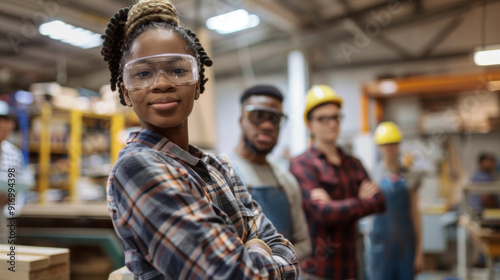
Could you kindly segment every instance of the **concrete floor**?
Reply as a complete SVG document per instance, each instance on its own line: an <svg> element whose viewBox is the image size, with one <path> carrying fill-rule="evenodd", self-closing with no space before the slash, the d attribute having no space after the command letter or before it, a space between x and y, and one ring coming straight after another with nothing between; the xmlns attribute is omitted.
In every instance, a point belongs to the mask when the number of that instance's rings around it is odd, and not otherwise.
<svg viewBox="0 0 500 280"><path fill-rule="evenodd" d="M456 272L450 271L451 272L443 271L426 271L417 276L416 280L464 280L457 277ZM487 280L487 270L482 268L474 268L470 273L470 278L466 280ZM500 266L495 266L495 280L500 280Z"/></svg>
<svg viewBox="0 0 500 280"><path fill-rule="evenodd" d="M440 271L424 271L424 272L418 275L416 279L417 280L445 280L443 279L450 280L458 280L458 278L452 278L457 276L456 275L456 274L452 272Z"/></svg>

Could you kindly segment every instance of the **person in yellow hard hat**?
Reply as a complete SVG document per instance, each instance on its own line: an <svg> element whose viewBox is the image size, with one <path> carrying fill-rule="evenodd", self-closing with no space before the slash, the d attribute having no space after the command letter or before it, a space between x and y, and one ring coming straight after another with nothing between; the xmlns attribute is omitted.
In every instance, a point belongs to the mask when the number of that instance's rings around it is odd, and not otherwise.
<svg viewBox="0 0 500 280"><path fill-rule="evenodd" d="M418 172L410 172L409 167L404 165L399 159L399 144L402 140L403 136L398 126L392 122L382 122L376 127L374 138L381 156L381 163L373 178L378 182L387 202L386 214L376 215L373 220L373 226L369 238L370 242L368 250L368 273L370 280L384 280L388 279L403 280L409 280L414 279L415 275L423 270L423 256L421 246L421 219L418 210L418 196L417 192L421 179Z"/></svg>
<svg viewBox="0 0 500 280"><path fill-rule="evenodd" d="M357 222L361 217L385 211L385 199L377 185L370 181L368 174L359 160L345 153L336 143L339 136L342 113L342 99L331 87L324 85L318 85L313 87L307 92L304 120L314 141L313 145L304 153L292 159L290 165L290 172L295 175L299 182L303 197L303 205L307 219L313 247L313 255L302 262L301 266L305 274L305 279L361 279L357 262Z"/></svg>

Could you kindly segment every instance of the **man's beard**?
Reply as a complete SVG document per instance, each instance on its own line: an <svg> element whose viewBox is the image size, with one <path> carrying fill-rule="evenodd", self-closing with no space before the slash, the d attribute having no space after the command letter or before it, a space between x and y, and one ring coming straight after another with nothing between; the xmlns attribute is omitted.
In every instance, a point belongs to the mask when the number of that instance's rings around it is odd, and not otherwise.
<svg viewBox="0 0 500 280"><path fill-rule="evenodd" d="M243 138L245 146L248 150L256 154L257 155L264 155L264 156L270 153L274 147L276 145L274 145L268 149L258 149L250 140L245 133L244 135L243 133Z"/></svg>

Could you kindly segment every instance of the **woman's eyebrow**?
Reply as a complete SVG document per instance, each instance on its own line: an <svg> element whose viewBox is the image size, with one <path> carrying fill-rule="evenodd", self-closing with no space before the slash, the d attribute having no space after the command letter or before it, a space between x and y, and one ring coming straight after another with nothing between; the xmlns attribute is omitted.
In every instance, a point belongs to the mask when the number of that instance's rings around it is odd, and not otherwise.
<svg viewBox="0 0 500 280"><path fill-rule="evenodd" d="M138 61L137 64L149 64L166 63L171 64L179 61L183 61L183 58L177 57L178 58L173 57L173 58L162 60L147 59L143 61Z"/></svg>

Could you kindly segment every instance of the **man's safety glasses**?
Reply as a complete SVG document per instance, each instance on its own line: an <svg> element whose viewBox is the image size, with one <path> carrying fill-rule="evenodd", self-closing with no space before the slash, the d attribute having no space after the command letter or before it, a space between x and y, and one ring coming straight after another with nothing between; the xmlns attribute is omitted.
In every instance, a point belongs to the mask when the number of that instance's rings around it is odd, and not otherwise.
<svg viewBox="0 0 500 280"><path fill-rule="evenodd" d="M244 107L246 113L246 117L251 123L255 125L259 125L266 121L270 121L274 128L278 129L286 122L287 116L281 112L277 110L268 108L261 107L257 107L252 105L248 105Z"/></svg>
<svg viewBox="0 0 500 280"><path fill-rule="evenodd" d="M162 74L170 83L178 86L187 85L191 85L197 82L199 78L197 61L192 55L169 53L167 54L163 54L148 56L133 60L125 64L123 71L123 82L126 89L131 90L136 90L147 89L156 84Z"/></svg>
<svg viewBox="0 0 500 280"><path fill-rule="evenodd" d="M343 118L343 114L337 114L333 115L327 116L322 116L315 118L315 120L322 124L328 124L332 122L339 123L341 122Z"/></svg>

